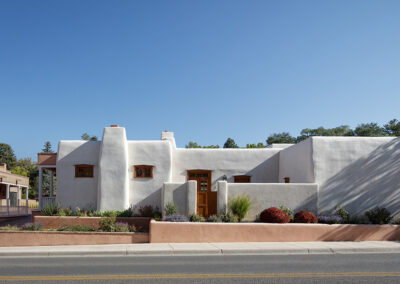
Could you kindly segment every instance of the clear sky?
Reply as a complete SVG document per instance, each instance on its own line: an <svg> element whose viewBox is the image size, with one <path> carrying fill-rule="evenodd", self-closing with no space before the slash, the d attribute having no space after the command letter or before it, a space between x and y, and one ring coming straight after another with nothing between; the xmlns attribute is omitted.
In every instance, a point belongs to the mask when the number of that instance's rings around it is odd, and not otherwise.
<svg viewBox="0 0 400 284"><path fill-rule="evenodd" d="M103 127L115 124L126 127L128 140L158 140L162 130L174 131L178 147L183 147L190 140L202 145L217 144L222 145L228 137L233 137L239 146L264 141L271 133L287 131L296 137L301 129L321 126L333 127L345 124L354 127L359 123L372 122L382 124L400 116L400 1L318 1L233 1L187 1L143 1L33 0L1 0L0 8L0 142L11 144L18 158L35 157L47 139L56 147L59 140L79 139L84 132L101 137Z"/></svg>

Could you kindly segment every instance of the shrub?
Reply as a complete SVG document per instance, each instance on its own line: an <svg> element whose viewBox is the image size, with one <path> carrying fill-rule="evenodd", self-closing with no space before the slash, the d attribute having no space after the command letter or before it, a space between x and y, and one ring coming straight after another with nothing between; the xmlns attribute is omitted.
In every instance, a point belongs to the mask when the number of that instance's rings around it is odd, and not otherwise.
<svg viewBox="0 0 400 284"><path fill-rule="evenodd" d="M21 228L22 230L33 231L38 231L42 229L43 225L40 223L28 223L24 224Z"/></svg>
<svg viewBox="0 0 400 284"><path fill-rule="evenodd" d="M58 205L55 205L51 203L47 203L41 210L41 213L45 216L52 216L57 214L59 207Z"/></svg>
<svg viewBox="0 0 400 284"><path fill-rule="evenodd" d="M178 213L178 210L176 205L172 202L168 202L165 206L164 211L165 209L165 215L168 216L173 215Z"/></svg>
<svg viewBox="0 0 400 284"><path fill-rule="evenodd" d="M106 210L108 211L101 212L100 214L101 216L99 217L116 217L119 212L120 211L114 210Z"/></svg>
<svg viewBox="0 0 400 284"><path fill-rule="evenodd" d="M114 231L117 232L128 232L130 231L129 226L127 223L117 222L114 225Z"/></svg>
<svg viewBox="0 0 400 284"><path fill-rule="evenodd" d="M222 221L222 222L229 223L234 223L239 222L238 217L230 212L226 212L228 213L219 213L218 216Z"/></svg>
<svg viewBox="0 0 400 284"><path fill-rule="evenodd" d="M162 219L162 215L161 212L155 211L157 212L154 212L153 216L154 220L159 221Z"/></svg>
<svg viewBox="0 0 400 284"><path fill-rule="evenodd" d="M146 206L141 206L139 209L139 215L142 217L153 217L154 213L153 208L151 205L144 205Z"/></svg>
<svg viewBox="0 0 400 284"><path fill-rule="evenodd" d="M335 213L333 214L340 216L343 220L344 222L348 222L350 218L350 214L349 213L345 208L344 206L338 205L335 210Z"/></svg>
<svg viewBox="0 0 400 284"><path fill-rule="evenodd" d="M260 221L268 223L286 223L290 222L290 217L287 213L280 209L275 207L271 207L271 208L266 209L260 213Z"/></svg>
<svg viewBox="0 0 400 284"><path fill-rule="evenodd" d="M342 217L338 215L321 215L319 216L318 217L318 221L319 223L330 224L342 224L344 221Z"/></svg>
<svg viewBox="0 0 400 284"><path fill-rule="evenodd" d="M189 220L186 216L178 214L174 214L172 215L166 216L163 220L163 221L174 222L188 222Z"/></svg>
<svg viewBox="0 0 400 284"><path fill-rule="evenodd" d="M194 213L190 215L189 218L190 222L205 222L205 218L201 216L196 214L197 213Z"/></svg>
<svg viewBox="0 0 400 284"><path fill-rule="evenodd" d="M101 231L108 232L113 232L115 229L115 224L116 220L115 217L104 217L100 219L99 224L99 228Z"/></svg>
<svg viewBox="0 0 400 284"><path fill-rule="evenodd" d="M220 218L218 215L212 215L208 217L207 222L213 222L218 223L222 222L221 216Z"/></svg>
<svg viewBox="0 0 400 284"><path fill-rule="evenodd" d="M308 211L304 210L297 212L294 216L294 222L297 223L318 223L318 220L316 216L312 213Z"/></svg>
<svg viewBox="0 0 400 284"><path fill-rule="evenodd" d="M251 201L250 196L246 195L241 195L233 198L229 200L229 208L232 213L236 216L237 216L239 222L245 217L249 210L251 206Z"/></svg>
<svg viewBox="0 0 400 284"><path fill-rule="evenodd" d="M134 211L132 207L130 207L127 209L122 211L118 211L118 214L117 212L116 217L132 217L134 213Z"/></svg>
<svg viewBox="0 0 400 284"><path fill-rule="evenodd" d="M370 222L370 223L375 224L387 224L394 218L391 216L391 212L385 208L376 207L373 209L369 210L365 212L365 214Z"/></svg>

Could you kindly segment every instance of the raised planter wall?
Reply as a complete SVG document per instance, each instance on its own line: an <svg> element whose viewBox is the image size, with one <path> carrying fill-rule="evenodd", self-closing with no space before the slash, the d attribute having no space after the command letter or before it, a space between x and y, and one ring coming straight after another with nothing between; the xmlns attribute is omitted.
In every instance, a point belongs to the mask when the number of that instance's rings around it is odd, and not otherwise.
<svg viewBox="0 0 400 284"><path fill-rule="evenodd" d="M149 243L149 234L145 233L110 233L88 232L40 232L18 231L0 231L0 247L21 246L44 246L67 245L88 245L111 244L121 244L144 243Z"/></svg>
<svg viewBox="0 0 400 284"><path fill-rule="evenodd" d="M102 217L87 217L65 216L43 216L35 215L32 217L34 223L41 223L44 229L57 229L64 226L79 225L84 225L98 230L100 218ZM115 222L120 222L127 223L130 225L134 225L138 230L149 231L149 224L152 218L144 217L117 217Z"/></svg>
<svg viewBox="0 0 400 284"><path fill-rule="evenodd" d="M252 223L185 223L162 222L151 221L150 226L150 243L189 243L212 242L301 242L324 241L400 241L400 225L337 225L315 224L274 224Z"/></svg>

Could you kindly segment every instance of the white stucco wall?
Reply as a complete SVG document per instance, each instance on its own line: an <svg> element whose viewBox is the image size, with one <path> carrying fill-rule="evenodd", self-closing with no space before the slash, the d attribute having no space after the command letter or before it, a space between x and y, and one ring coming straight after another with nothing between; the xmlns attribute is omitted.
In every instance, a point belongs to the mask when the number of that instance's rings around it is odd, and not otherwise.
<svg viewBox="0 0 400 284"><path fill-rule="evenodd" d="M64 207L95 208L97 207L97 189L98 185L97 181L98 175L98 161L100 146L101 142L95 141L60 141L58 146L57 163L57 189L56 200ZM85 164L94 165L94 178L75 178L75 164Z"/></svg>
<svg viewBox="0 0 400 284"><path fill-rule="evenodd" d="M98 194L97 208L101 211L110 210L122 210L129 207L129 192L128 161L128 149L125 128L121 127L106 127L104 130L100 148L99 161Z"/></svg>
<svg viewBox="0 0 400 284"><path fill-rule="evenodd" d="M283 177L289 177L291 183L315 183L314 170L312 156L313 156L312 149L312 141L313 137L308 139L303 141L290 147L284 149L280 152L279 157L279 182L284 182Z"/></svg>
<svg viewBox="0 0 400 284"><path fill-rule="evenodd" d="M141 205L151 205L160 209L162 209L161 198L161 191L164 182L170 182L172 173L172 156L171 145L168 140L162 140L160 141L128 141L128 156L129 188L130 196L129 200L130 204ZM134 178L134 165L149 165L153 166L153 178Z"/></svg>
<svg viewBox="0 0 400 284"><path fill-rule="evenodd" d="M246 217L246 219L252 220L264 210L270 207L278 207L282 205L291 208L296 212L304 209L317 213L318 209L318 184L297 184L293 183L287 184L283 183L279 184L276 183L272 184L263 184L229 183L227 185L227 203L229 204L230 199L239 195L245 194L250 196L252 203L250 210Z"/></svg>
<svg viewBox="0 0 400 284"><path fill-rule="evenodd" d="M262 149L175 149L173 152L173 159L172 182L185 182L187 179L187 170L212 170L212 190L216 191L216 181L222 179L223 175L227 176L229 182L233 182L233 176L238 175L251 175L251 183L267 183L278 182L278 175L279 153L280 149Z"/></svg>
<svg viewBox="0 0 400 284"><path fill-rule="evenodd" d="M315 182L320 185L320 211L332 211L338 204L345 205L351 212L363 214L365 211L377 206L386 207L393 213L400 215L400 138L381 137L377 138L371 137L313 137L313 154L315 177Z"/></svg>

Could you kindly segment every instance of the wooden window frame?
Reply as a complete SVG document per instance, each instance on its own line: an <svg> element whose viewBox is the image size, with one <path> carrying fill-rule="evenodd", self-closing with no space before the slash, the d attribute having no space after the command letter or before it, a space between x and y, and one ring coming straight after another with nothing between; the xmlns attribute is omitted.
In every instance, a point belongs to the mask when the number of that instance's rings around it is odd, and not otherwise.
<svg viewBox="0 0 400 284"><path fill-rule="evenodd" d="M251 176L247 175L238 175L234 176L234 183L251 183ZM240 182L236 180L240 178L245 178L243 177L248 178L249 181L247 182Z"/></svg>
<svg viewBox="0 0 400 284"><path fill-rule="evenodd" d="M153 170L154 166L148 165L134 165L134 178L143 178L152 179L154 175L153 174ZM145 173L145 169L150 169L150 176L137 176L137 169L141 169L143 170L143 174Z"/></svg>
<svg viewBox="0 0 400 284"><path fill-rule="evenodd" d="M87 165L84 164L80 165L75 165L75 178L93 178L94 176L94 166L92 165ZM80 176L78 175L80 167L81 168L87 168L91 169L91 175L89 176Z"/></svg>

